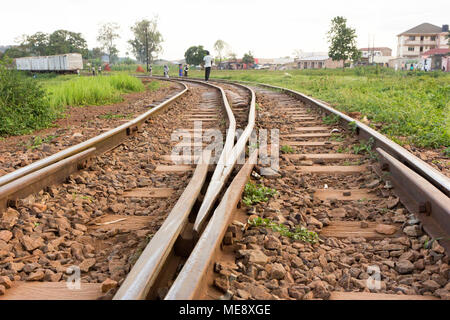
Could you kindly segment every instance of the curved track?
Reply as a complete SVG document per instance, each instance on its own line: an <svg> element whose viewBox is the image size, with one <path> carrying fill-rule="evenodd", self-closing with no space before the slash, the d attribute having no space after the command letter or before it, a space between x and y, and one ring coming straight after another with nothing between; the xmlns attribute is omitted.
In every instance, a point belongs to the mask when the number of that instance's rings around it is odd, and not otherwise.
<svg viewBox="0 0 450 320"><path fill-rule="evenodd" d="M443 248L449 248L450 221L449 184L447 179L402 148L370 128L302 94L282 88L248 85L219 81L205 83L197 80L179 78L184 90L129 123L0 178L0 210L8 208L3 216L15 231L13 241L1 246L16 253L0 262L8 277L18 280L44 280L44 282L19 282L3 298L33 298L38 291L51 299L91 299L101 297L119 299L399 299L448 298L449 276L448 257ZM313 244L296 241L265 228L249 226L248 219L257 217L269 219L292 230L301 225L319 233L319 241ZM278 195L267 203L246 207L240 201L248 177L278 191ZM280 129L280 142L257 148L251 144L254 129ZM65 290L67 275L63 275L69 265L80 265L83 290L75 292ZM380 287L367 288L372 268L381 272ZM279 167L262 164L261 160L277 157L280 149L284 150ZM176 146L178 151L194 147L194 154L169 154ZM22 228L16 224L24 218L32 224ZM422 228L441 243L422 236ZM244 163L240 160L248 150L248 160ZM84 218L77 211L89 211ZM225 140L216 141L218 132ZM256 99L260 107L256 117Z"/></svg>

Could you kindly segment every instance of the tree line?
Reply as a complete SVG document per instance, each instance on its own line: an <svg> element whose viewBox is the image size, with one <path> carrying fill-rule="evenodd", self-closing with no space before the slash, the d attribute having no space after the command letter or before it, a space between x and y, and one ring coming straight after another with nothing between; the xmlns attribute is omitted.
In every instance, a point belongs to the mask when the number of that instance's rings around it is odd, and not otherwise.
<svg viewBox="0 0 450 320"><path fill-rule="evenodd" d="M112 63L116 62L118 58L117 40L120 39L120 26L114 22L109 22L100 26L97 36L97 40L100 46L89 49L86 41L82 34L62 29L57 30L52 33L37 32L31 35L24 35L19 39L18 44L7 49L3 55L13 58L29 56L42 56L72 53L81 53L84 59L100 60L104 55L108 56L108 61ZM157 28L158 24L158 20L156 16L152 20L145 19L138 21L130 28L135 38L128 40L131 51L138 61L142 63L149 62L153 62L162 49L161 45L163 38Z"/></svg>

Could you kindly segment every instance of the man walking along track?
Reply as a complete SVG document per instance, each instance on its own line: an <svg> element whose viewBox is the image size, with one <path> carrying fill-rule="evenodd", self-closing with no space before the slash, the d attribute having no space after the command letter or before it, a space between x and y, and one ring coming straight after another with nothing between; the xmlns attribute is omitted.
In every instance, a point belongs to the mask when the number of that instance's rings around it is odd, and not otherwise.
<svg viewBox="0 0 450 320"><path fill-rule="evenodd" d="M212 57L210 55L209 51L206 51L206 55L203 59L205 68L205 81L208 81L209 79L212 63Z"/></svg>

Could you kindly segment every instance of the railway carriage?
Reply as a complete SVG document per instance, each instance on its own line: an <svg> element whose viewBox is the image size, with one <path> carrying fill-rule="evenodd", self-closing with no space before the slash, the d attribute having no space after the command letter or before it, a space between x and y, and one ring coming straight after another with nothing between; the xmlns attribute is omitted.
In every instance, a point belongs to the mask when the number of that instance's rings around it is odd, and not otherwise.
<svg viewBox="0 0 450 320"><path fill-rule="evenodd" d="M59 55L45 56L29 57L17 58L15 61L17 70L25 71L40 72L53 72L70 73L74 73L78 70L83 69L83 63L81 54L77 53L68 53Z"/></svg>

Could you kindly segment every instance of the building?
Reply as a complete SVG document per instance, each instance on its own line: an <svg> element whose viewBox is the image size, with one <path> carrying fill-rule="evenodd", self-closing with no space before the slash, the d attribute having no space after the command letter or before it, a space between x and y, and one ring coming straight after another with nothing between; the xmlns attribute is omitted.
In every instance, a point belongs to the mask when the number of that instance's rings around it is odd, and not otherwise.
<svg viewBox="0 0 450 320"><path fill-rule="evenodd" d="M362 48L358 50L361 52L361 65L375 64L383 66L388 66L389 62L393 57L392 56L392 49L391 49L387 47L374 47L370 48Z"/></svg>
<svg viewBox="0 0 450 320"><path fill-rule="evenodd" d="M411 59L420 58L421 54L429 50L439 48L449 48L446 37L449 30L449 25L444 25L441 27L428 23L424 23L397 35L398 39L397 58L406 58Z"/></svg>
<svg viewBox="0 0 450 320"><path fill-rule="evenodd" d="M423 53L421 57L422 59L422 63L427 66L427 70L441 70L449 72L450 62L450 49L437 48L433 49L427 51Z"/></svg>
<svg viewBox="0 0 450 320"><path fill-rule="evenodd" d="M343 61L334 61L327 55L322 55L318 56L312 56L298 59L296 61L298 69L314 69L331 68L329 69L338 68L342 68L343 66Z"/></svg>
<svg viewBox="0 0 450 320"><path fill-rule="evenodd" d="M368 58L374 56L392 56L392 49L391 49L387 47L374 47L370 48L362 48L358 50L361 51L362 55L362 58Z"/></svg>

